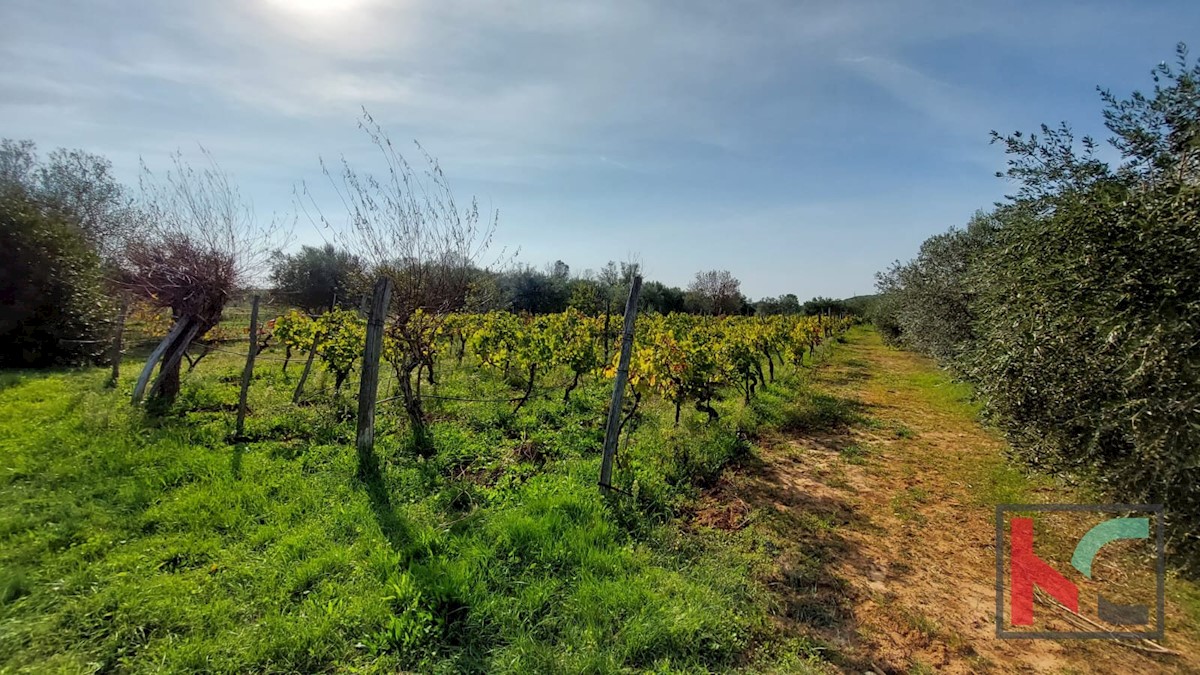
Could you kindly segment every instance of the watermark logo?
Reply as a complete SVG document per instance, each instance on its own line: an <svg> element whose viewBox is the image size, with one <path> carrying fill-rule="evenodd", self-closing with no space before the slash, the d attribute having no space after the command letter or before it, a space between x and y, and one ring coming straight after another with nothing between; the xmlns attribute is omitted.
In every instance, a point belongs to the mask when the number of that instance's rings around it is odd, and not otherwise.
<svg viewBox="0 0 1200 675"><path fill-rule="evenodd" d="M1160 639L1163 635L1165 584L1165 562L1161 505L1003 504L996 507L996 635L1003 639L1114 639L1131 638ZM1064 537L1075 544L1067 565L1065 560L1052 564L1035 552L1035 544L1042 540L1044 548L1062 549ZM1046 603L1035 608L1036 588L1059 604L1059 613ZM1102 571L1095 563L1105 547L1115 553L1105 557ZM1050 531L1055 533L1055 542L1048 542Z"/></svg>

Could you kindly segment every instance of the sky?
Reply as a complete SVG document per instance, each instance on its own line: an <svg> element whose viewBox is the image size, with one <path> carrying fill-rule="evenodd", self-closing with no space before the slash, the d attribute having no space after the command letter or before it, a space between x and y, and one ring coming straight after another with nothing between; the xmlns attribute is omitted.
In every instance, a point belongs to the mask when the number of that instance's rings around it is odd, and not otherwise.
<svg viewBox="0 0 1200 675"><path fill-rule="evenodd" d="M494 246L519 251L517 260L538 267L562 259L577 273L612 260L639 259L648 278L684 287L698 270L729 269L752 298L779 295L846 297L873 291L873 274L894 260L911 258L926 237L960 224L1013 189L994 175L1005 159L988 135L1069 121L1077 131L1105 139L1097 84L1121 94L1153 87L1148 72L1182 41L1199 45L1200 2L806 2L794 0L610 0L583 3L564 0L266 0L159 2L132 0L3 0L0 4L0 137L32 139L41 149L78 148L109 157L121 179L136 186L140 163L165 171L175 150L196 162L202 146L232 175L260 218L293 214L295 188L307 184L322 213L337 223L345 211L321 171L320 158L372 172L381 166L358 122L365 107L410 159L418 159L414 139L439 160L461 203L474 195L483 209L500 213ZM302 216L293 245L322 243L322 234Z"/></svg>

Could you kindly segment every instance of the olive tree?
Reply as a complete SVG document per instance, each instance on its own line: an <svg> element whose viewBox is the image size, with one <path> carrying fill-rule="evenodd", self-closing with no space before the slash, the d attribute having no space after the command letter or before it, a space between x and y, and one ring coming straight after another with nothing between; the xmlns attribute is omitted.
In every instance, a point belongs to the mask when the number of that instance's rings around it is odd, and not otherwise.
<svg viewBox="0 0 1200 675"><path fill-rule="evenodd" d="M80 363L99 358L103 352L111 318L116 310L110 280L112 269L138 219L126 189L117 181L107 158L80 150L57 149L42 157L33 141L2 139L0 143L0 217L4 222L0 238L0 303L4 310L0 325L0 338L5 348L0 360L13 365L47 365L59 363Z"/></svg>
<svg viewBox="0 0 1200 675"><path fill-rule="evenodd" d="M111 162L107 158L81 150L60 148L54 150L44 157L39 156L34 141L3 139L0 143L0 186L17 187L29 199L36 203L43 216L60 221L79 231L93 251L105 262L112 263L117 260L128 238L137 226L138 214L128 190L116 180Z"/></svg>
<svg viewBox="0 0 1200 675"><path fill-rule="evenodd" d="M358 305L358 298L353 296L365 288L363 263L357 256L328 243L322 247L302 246L299 252L291 253L275 252L270 261L270 279L274 287L275 295L288 303L315 314L339 305L352 307Z"/></svg>
<svg viewBox="0 0 1200 675"><path fill-rule="evenodd" d="M991 418L1006 431L1020 457L1048 469L1088 476L1115 499L1127 503L1165 503L1170 546L1185 560L1200 566L1200 453L1200 276L1194 272L1200 252L1200 63L1190 63L1181 44L1176 65L1161 64L1153 70L1154 90L1121 98L1101 89L1104 119L1121 160L1115 168L1097 158L1098 143L1086 137L1077 140L1068 125L1042 126L1039 133L992 134L1008 153L1008 168L999 174L1017 184L1007 203L973 220L969 228L928 239L915 260L881 274L877 321L907 344L939 357L973 380Z"/></svg>
<svg viewBox="0 0 1200 675"><path fill-rule="evenodd" d="M877 289L887 298L891 319L899 329L899 339L907 346L932 356L948 364L959 365L964 351L974 345L972 302L975 296L968 281L971 269L992 243L999 222L994 214L978 212L964 229L953 229L927 239L921 246L916 258L906 263L895 262L888 270L877 275Z"/></svg>

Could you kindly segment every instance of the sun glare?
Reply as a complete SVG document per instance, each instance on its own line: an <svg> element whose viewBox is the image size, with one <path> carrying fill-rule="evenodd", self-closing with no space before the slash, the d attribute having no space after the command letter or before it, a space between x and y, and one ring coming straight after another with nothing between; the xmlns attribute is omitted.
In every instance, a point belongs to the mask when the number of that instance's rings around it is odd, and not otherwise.
<svg viewBox="0 0 1200 675"><path fill-rule="evenodd" d="M312 19L326 19L344 15L362 8L368 4L370 0L264 0L267 5L276 10L282 11L297 17Z"/></svg>

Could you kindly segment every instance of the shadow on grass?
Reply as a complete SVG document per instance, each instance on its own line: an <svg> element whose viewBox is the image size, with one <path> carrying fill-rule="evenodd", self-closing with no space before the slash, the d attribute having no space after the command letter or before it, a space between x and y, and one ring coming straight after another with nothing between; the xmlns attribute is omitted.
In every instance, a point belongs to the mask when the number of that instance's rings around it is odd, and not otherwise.
<svg viewBox="0 0 1200 675"><path fill-rule="evenodd" d="M395 552L403 552L413 540L413 531L406 521L398 515L391 501L384 476L377 457L372 454L369 458L365 458L360 464L357 478L363 484L370 502L372 511L381 531Z"/></svg>
<svg viewBox="0 0 1200 675"><path fill-rule="evenodd" d="M12 371L0 371L0 391L15 387L25 382L30 376L29 372L22 370L16 370Z"/></svg>
<svg viewBox="0 0 1200 675"><path fill-rule="evenodd" d="M804 393L791 407L785 411L779 427L782 432L791 433L838 431L846 429L853 424L861 422L865 419L865 412L868 406L856 399L836 396L820 392Z"/></svg>
<svg viewBox="0 0 1200 675"><path fill-rule="evenodd" d="M872 376L868 368L864 367L849 367L827 375L826 380L827 384L834 386L843 386L871 379Z"/></svg>
<svg viewBox="0 0 1200 675"><path fill-rule="evenodd" d="M857 510L852 502L854 489L828 480L822 467L830 462L841 465L839 450L853 442L845 432L807 434L804 453L765 460L755 455L740 461L730 482L721 481L719 500L742 501L756 514L754 527L769 539L775 563L764 582L775 596L771 615L791 634L807 635L821 643L824 658L848 672L875 672L871 646L863 642L856 609L879 593L886 595L886 587L904 584L911 571L902 565L888 565L887 560L877 560L861 546L863 533L868 537L881 530ZM817 416L824 421L822 428L844 429L848 421L843 415ZM843 401L836 405L837 410L856 410Z"/></svg>
<svg viewBox="0 0 1200 675"><path fill-rule="evenodd" d="M241 480L242 474L242 463L245 447L245 443L238 443L234 445L230 463L231 474L235 480Z"/></svg>

